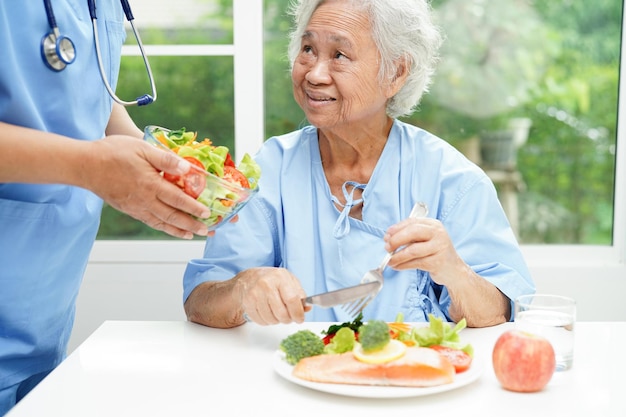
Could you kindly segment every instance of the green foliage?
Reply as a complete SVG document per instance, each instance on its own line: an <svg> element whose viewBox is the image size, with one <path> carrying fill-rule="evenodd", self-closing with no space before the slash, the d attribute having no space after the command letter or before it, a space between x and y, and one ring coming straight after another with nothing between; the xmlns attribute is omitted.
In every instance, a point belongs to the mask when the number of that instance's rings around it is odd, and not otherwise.
<svg viewBox="0 0 626 417"><path fill-rule="evenodd" d="M525 188L519 196L520 228L520 242L528 243L610 244L612 240L615 157L622 5L622 1L604 0L596 2L583 2L535 0L531 2L547 29L544 45L551 45L549 52L552 57L526 104L489 119L474 119L448 110L430 96L425 97L418 112L406 119L411 123L425 128L459 147L468 139L494 129L504 120L511 117L527 117L533 120L528 142L517 151L517 166L523 177ZM436 8L452 0L439 0L432 3Z"/></svg>
<svg viewBox="0 0 626 417"><path fill-rule="evenodd" d="M321 338L311 331L309 330L300 330L288 336L280 342L280 348L285 354L285 359L289 364L294 365L304 358L321 354L324 352L324 344Z"/></svg>
<svg viewBox="0 0 626 417"><path fill-rule="evenodd" d="M539 135L530 135L527 144L518 151L518 164L523 173L528 189L520 195L521 240L528 243L570 243L607 244L611 242L612 222L606 220L612 218L612 201L614 186L613 170L615 165L614 138L607 129L587 127L581 120L563 111L557 111L553 108L538 106L533 113L533 130L550 132L550 140L546 141Z"/></svg>
<svg viewBox="0 0 626 417"><path fill-rule="evenodd" d="M370 320L359 328L358 334L359 342L361 345L364 352L371 352L379 350L385 347L391 339L389 326L385 321L379 320Z"/></svg>
<svg viewBox="0 0 626 417"><path fill-rule="evenodd" d="M291 28L291 21L286 12L290 0L265 1L264 20L266 31L264 43L264 58L265 64L264 68L265 98L265 127L266 137L275 136L295 130L307 124L304 114L293 98L291 76L287 57L288 33Z"/></svg>

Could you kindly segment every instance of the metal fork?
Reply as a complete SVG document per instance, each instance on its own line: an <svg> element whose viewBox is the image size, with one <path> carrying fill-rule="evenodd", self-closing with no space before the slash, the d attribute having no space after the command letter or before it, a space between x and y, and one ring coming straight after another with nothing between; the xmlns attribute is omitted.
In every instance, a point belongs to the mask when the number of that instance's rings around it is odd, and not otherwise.
<svg viewBox="0 0 626 417"><path fill-rule="evenodd" d="M383 272L393 254L403 248L398 248L392 253L388 253L383 259L378 268L366 272L361 281L361 284L372 282L378 282L381 284L376 287L368 294L363 297L348 304L342 305L342 307L350 316L355 317L375 298L382 288L384 280ZM428 209L426 204L422 202L417 202L413 207L408 218L414 218L425 217L428 213Z"/></svg>

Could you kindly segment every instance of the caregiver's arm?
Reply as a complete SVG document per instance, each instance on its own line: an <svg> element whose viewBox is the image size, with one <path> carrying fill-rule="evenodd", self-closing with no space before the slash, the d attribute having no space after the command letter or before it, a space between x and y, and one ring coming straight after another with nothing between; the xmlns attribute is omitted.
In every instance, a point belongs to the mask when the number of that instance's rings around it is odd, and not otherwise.
<svg viewBox="0 0 626 417"><path fill-rule="evenodd" d="M158 230L163 231L173 236L190 239L195 234L206 235L208 231L204 224L190 216L208 217L208 209L174 185L163 179L157 172L161 170L182 175L190 169L189 163L175 156L159 150L137 138L137 131L127 125L123 128L136 136L114 135L93 141L79 140L56 134L0 122L0 182L13 183L63 184L77 186L91 190L117 209L124 212ZM113 117L124 117L114 112Z"/></svg>

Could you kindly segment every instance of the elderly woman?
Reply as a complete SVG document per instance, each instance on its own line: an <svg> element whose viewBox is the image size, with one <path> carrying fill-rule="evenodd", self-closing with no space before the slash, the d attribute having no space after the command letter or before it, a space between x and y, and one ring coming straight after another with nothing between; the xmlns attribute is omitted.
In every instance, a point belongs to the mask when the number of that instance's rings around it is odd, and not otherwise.
<svg viewBox="0 0 626 417"><path fill-rule="evenodd" d="M302 297L358 284L365 272L376 267L387 252L401 248L390 260L382 290L363 312L365 320L376 318L391 321L401 312L406 321L426 321L429 313L453 322L465 318L470 327L491 326L511 319L511 299L535 289L513 233L489 177L446 142L417 127L400 122L397 117L410 113L426 91L433 73L442 36L432 22L427 0L298 0L293 8L295 26L289 47L294 96L311 125L300 130L268 139L256 157L263 170L259 194L240 213L238 223L224 225L206 244L204 258L189 261L184 277L185 310L189 320L209 326L225 328L241 325L248 319L262 325L305 321L348 321L352 319L339 307L328 309L303 307ZM426 202L430 213L427 218L407 219L415 202Z"/></svg>

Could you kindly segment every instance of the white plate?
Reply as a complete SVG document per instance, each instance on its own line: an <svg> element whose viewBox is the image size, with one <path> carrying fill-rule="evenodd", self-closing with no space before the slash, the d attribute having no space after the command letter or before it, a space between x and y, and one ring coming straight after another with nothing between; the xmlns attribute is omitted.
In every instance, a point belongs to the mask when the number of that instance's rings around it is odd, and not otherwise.
<svg viewBox="0 0 626 417"><path fill-rule="evenodd" d="M284 359L284 353L278 349L273 356L273 366L275 371L284 378L296 384L312 389L324 392L345 396L369 398L399 398L425 396L453 390L469 384L477 380L482 375L482 366L474 359L470 368L464 372L457 375L452 383L431 387L397 387L320 383L304 380L296 377L292 375L293 366L287 363Z"/></svg>

